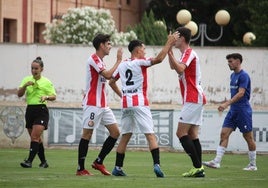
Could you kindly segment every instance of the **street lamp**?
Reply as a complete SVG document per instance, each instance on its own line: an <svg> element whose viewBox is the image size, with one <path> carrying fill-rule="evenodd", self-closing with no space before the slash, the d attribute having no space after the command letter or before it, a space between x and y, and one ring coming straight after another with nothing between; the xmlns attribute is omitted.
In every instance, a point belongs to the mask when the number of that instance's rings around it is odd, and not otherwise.
<svg viewBox="0 0 268 188"><path fill-rule="evenodd" d="M251 32L248 32L244 34L243 39L243 43L247 45L251 45L252 41L256 39L256 38L255 34Z"/></svg>
<svg viewBox="0 0 268 188"><path fill-rule="evenodd" d="M201 46L204 46L204 41L205 37L208 41L213 42L215 42L219 40L222 37L223 33L223 26L227 25L228 24L230 20L230 16L228 12L225 10L220 10L216 13L215 18L216 23L220 26L220 35L216 38L213 39L208 36L207 33L207 24L203 23L199 23L199 28L196 23L192 21L191 20L191 15L189 11L185 9L183 9L178 12L176 17L179 24L183 25L191 30L192 37L193 35L194 37L197 33L197 36L191 39L191 41L195 41L201 37Z"/></svg>

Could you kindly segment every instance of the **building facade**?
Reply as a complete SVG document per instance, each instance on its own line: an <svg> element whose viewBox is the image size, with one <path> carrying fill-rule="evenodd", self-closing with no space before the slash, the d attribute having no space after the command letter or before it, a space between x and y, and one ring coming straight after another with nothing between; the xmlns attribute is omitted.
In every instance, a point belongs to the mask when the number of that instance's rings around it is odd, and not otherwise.
<svg viewBox="0 0 268 188"><path fill-rule="evenodd" d="M66 13L69 8L78 8L86 6L94 7L99 9L102 8L110 10L115 22L118 31L125 31L128 26L132 26L139 22L145 9L146 5L148 1L144 0L0 0L0 42L23 43L45 43L44 36L43 38L42 33L45 29L45 24L50 22L55 18L59 19L62 15Z"/></svg>

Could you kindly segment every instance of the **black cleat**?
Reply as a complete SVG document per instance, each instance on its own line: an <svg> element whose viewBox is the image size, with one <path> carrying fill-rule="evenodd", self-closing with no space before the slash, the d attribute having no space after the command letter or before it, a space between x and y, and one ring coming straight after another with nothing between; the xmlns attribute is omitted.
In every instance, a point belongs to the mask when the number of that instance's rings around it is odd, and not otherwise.
<svg viewBox="0 0 268 188"><path fill-rule="evenodd" d="M48 161L44 161L40 163L39 166L41 168L48 168L49 166L47 162Z"/></svg>
<svg viewBox="0 0 268 188"><path fill-rule="evenodd" d="M26 168L32 168L32 163L30 161L26 160L24 162L20 163L21 167Z"/></svg>

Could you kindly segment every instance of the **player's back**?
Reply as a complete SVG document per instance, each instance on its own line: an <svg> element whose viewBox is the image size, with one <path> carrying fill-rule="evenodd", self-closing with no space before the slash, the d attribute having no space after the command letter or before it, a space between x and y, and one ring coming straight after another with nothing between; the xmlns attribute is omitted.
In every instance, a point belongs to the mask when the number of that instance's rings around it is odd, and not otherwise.
<svg viewBox="0 0 268 188"><path fill-rule="evenodd" d="M145 88L145 84L147 88L147 67L150 66L150 61L143 59L133 59L135 60L128 59L120 64L118 68L122 84L122 90L136 90L140 91Z"/></svg>
<svg viewBox="0 0 268 188"><path fill-rule="evenodd" d="M121 82L121 86L123 97L123 101L124 99L129 102L126 106L148 105L147 92L147 70L146 70L151 64L152 63L148 60L142 59L135 59L133 60L129 59L127 60L122 62L118 67L118 71L120 75Z"/></svg>

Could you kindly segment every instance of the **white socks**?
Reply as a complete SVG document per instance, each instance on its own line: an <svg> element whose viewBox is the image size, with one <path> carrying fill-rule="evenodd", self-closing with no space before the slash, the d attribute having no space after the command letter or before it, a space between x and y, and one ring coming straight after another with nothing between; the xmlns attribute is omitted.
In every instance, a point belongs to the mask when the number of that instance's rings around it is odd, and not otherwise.
<svg viewBox="0 0 268 188"><path fill-rule="evenodd" d="M256 165L256 151L249 151L248 154L249 160L251 165L257 166Z"/></svg>
<svg viewBox="0 0 268 188"><path fill-rule="evenodd" d="M221 146L218 146L216 152L216 158L215 156L214 161L215 163L219 163L220 165L223 155L224 157L224 155L226 148ZM250 164L256 166L256 151L249 151L248 154Z"/></svg>
<svg viewBox="0 0 268 188"><path fill-rule="evenodd" d="M214 162L219 163L220 165L223 156L225 152L226 148L221 146L218 146L216 152L216 157L214 158Z"/></svg>

